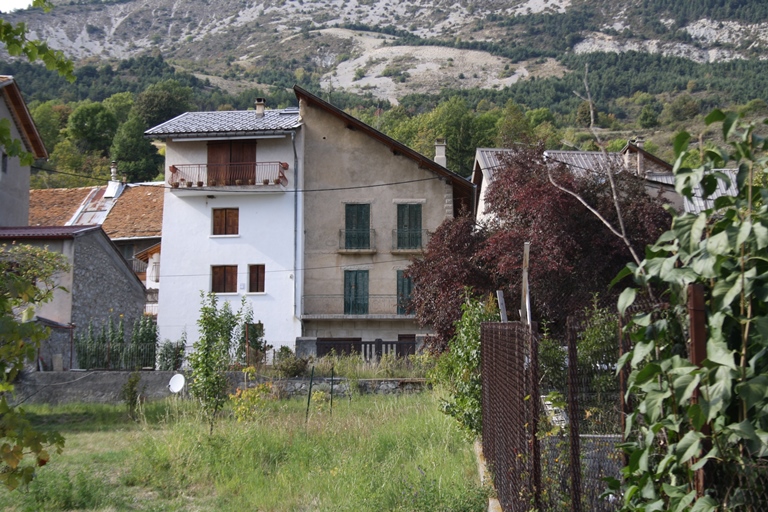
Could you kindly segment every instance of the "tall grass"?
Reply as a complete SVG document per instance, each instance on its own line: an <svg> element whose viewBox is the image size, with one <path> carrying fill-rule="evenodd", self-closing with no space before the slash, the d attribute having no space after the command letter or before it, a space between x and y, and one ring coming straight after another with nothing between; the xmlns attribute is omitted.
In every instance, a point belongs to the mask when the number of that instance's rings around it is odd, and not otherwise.
<svg viewBox="0 0 768 512"><path fill-rule="evenodd" d="M436 399L428 393L405 396L366 396L349 400L335 400L332 415L328 403L314 404L305 425L306 400L270 401L255 422L239 423L228 417L221 420L211 436L190 402L168 401L145 407L143 423L112 423L108 415L95 423L89 433L80 426L75 433L76 449L67 444L64 456L44 467L27 493L8 494L0 491L0 508L11 510L64 510L71 509L316 511L481 511L487 506L487 492L478 486L476 467L471 448L449 419L439 412ZM102 438L94 451L81 442L94 434L114 436L113 444ZM46 417L58 414L55 409L36 411L43 424ZM64 424L58 426L68 440L72 439ZM93 480L105 482L91 493Z"/></svg>

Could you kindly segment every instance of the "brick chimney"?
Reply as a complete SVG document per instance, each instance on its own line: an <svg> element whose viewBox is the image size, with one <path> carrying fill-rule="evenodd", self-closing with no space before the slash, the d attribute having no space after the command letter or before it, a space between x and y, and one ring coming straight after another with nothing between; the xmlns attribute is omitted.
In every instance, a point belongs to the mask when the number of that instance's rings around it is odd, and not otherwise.
<svg viewBox="0 0 768 512"><path fill-rule="evenodd" d="M265 112L265 98L256 98L255 103L255 109L257 117L263 117Z"/></svg>
<svg viewBox="0 0 768 512"><path fill-rule="evenodd" d="M446 167L447 163L446 152L446 143L445 139L435 139L435 154L434 161L441 166Z"/></svg>

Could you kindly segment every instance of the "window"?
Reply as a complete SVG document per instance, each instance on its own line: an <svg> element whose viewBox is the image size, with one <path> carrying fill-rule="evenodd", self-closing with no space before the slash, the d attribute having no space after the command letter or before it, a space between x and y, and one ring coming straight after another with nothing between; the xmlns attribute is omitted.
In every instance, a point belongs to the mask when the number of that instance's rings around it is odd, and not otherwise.
<svg viewBox="0 0 768 512"><path fill-rule="evenodd" d="M344 314L354 315L361 314L368 314L368 270L347 270L344 274Z"/></svg>
<svg viewBox="0 0 768 512"><path fill-rule="evenodd" d="M396 249L420 249L422 246L422 204L397 204L397 240Z"/></svg>
<svg viewBox="0 0 768 512"><path fill-rule="evenodd" d="M211 291L214 293L237 293L237 265L225 265L223 266L212 266L212 278Z"/></svg>
<svg viewBox="0 0 768 512"><path fill-rule="evenodd" d="M370 249L370 204L345 204L345 249Z"/></svg>
<svg viewBox="0 0 768 512"><path fill-rule="evenodd" d="M397 270L397 314L402 315L409 314L410 302L413 289L413 283L411 278L405 276L405 270Z"/></svg>
<svg viewBox="0 0 768 512"><path fill-rule="evenodd" d="M249 265L249 278L248 293L263 293L265 290L264 280L265 282L265 265L261 264L254 265Z"/></svg>
<svg viewBox="0 0 768 512"><path fill-rule="evenodd" d="M224 208L222 209L213 209L213 235L237 235L239 232L239 208Z"/></svg>

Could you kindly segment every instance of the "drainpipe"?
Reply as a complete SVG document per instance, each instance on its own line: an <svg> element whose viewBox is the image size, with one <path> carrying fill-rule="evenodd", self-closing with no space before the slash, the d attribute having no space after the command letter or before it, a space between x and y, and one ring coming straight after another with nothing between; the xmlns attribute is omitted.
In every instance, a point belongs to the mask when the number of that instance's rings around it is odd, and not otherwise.
<svg viewBox="0 0 768 512"><path fill-rule="evenodd" d="M298 276L297 272L299 255L298 254L298 179L299 175L298 160L295 137L295 131L291 131L291 137L294 155L294 261L293 265L294 287L293 303L294 311L294 316L299 317L297 309L298 304L297 300L298 286Z"/></svg>

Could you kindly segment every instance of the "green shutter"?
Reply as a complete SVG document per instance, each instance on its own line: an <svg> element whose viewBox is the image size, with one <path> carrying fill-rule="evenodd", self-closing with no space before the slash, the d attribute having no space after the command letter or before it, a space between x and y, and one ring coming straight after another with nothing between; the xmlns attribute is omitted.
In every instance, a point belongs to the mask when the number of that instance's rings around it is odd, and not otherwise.
<svg viewBox="0 0 768 512"><path fill-rule="evenodd" d="M344 290L344 314L368 314L368 270L359 270L357 271L345 271Z"/></svg>
<svg viewBox="0 0 768 512"><path fill-rule="evenodd" d="M413 289L413 283L411 278L405 276L405 271L401 270L397 270L397 314L402 315L408 313L409 304L410 302Z"/></svg>
<svg viewBox="0 0 768 512"><path fill-rule="evenodd" d="M350 249L370 249L370 204L345 204L345 248Z"/></svg>
<svg viewBox="0 0 768 512"><path fill-rule="evenodd" d="M397 249L418 249L422 247L422 241L421 237L422 229L422 204L397 204Z"/></svg>

